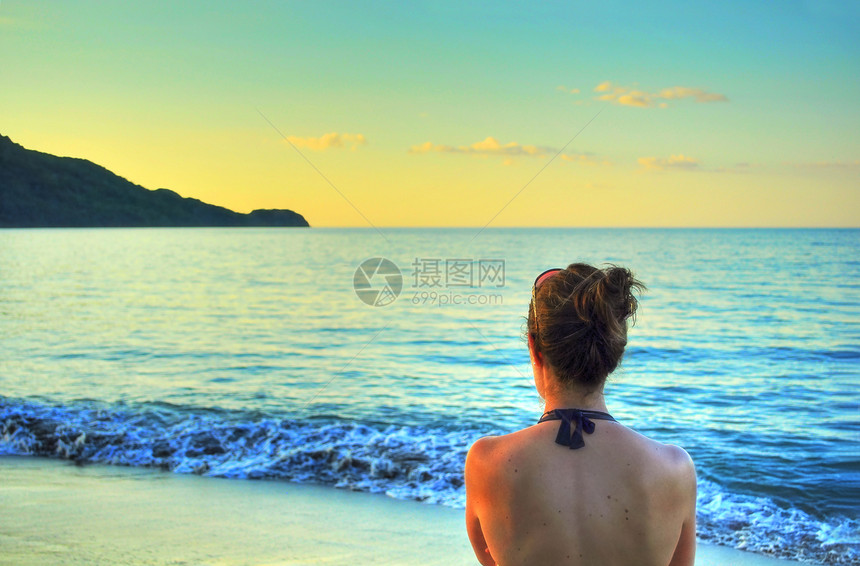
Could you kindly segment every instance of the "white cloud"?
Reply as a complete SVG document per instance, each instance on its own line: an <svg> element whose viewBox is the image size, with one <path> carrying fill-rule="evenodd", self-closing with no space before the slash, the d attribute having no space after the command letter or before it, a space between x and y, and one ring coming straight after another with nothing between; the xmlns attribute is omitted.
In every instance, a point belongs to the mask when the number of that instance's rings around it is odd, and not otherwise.
<svg viewBox="0 0 860 566"><path fill-rule="evenodd" d="M618 104L630 106L643 107L649 107L653 105L651 95L645 92L635 90L628 93L619 95L616 100Z"/></svg>
<svg viewBox="0 0 860 566"><path fill-rule="evenodd" d="M826 161L810 162L790 163L795 167L801 168L822 169L847 169L860 167L860 160L848 161L840 161Z"/></svg>
<svg viewBox="0 0 860 566"><path fill-rule="evenodd" d="M524 145L514 142L502 144L491 135L483 140L467 146L455 146L436 144L428 141L423 144L411 147L409 153L457 153L477 155L497 155L509 157L524 156L545 156L556 151L549 147L530 145Z"/></svg>
<svg viewBox="0 0 860 566"><path fill-rule="evenodd" d="M676 99L693 97L698 102L702 103L709 102L728 101L727 96L720 94L707 92L701 89L676 86L660 90L658 97L665 99Z"/></svg>
<svg viewBox="0 0 860 566"><path fill-rule="evenodd" d="M690 171L699 169L699 164L697 160L688 156L681 154L673 155L668 158L644 157L638 159L638 163L643 167L642 171L661 171L669 169L677 169Z"/></svg>
<svg viewBox="0 0 860 566"><path fill-rule="evenodd" d="M365 136L361 134L339 133L333 132L325 134L318 138L310 137L305 138L293 136L288 136L287 140L296 147L309 149L313 151L323 151L333 148L343 148L349 146L350 149L355 150L358 146L367 144Z"/></svg>
<svg viewBox="0 0 860 566"><path fill-rule="evenodd" d="M531 157L548 158L557 154L559 149L545 146L527 145L511 142L502 145L495 137L489 136L483 140L467 146L453 146L428 142L410 147L409 153L455 153L479 156L500 156L504 158L503 165L513 165L515 157ZM586 153L568 154L561 153L557 156L562 160L568 162L591 164L600 163L591 155ZM603 161L602 164L609 165L608 161Z"/></svg>
<svg viewBox="0 0 860 566"><path fill-rule="evenodd" d="M653 93L630 87L615 85L610 81L605 81L594 87L594 92L601 93L596 99L608 101L621 105L645 108L657 106L665 109L668 105L665 100L677 100L687 98L693 98L697 103L718 102L725 102L729 99L723 94L708 92L702 89L676 86L661 89L659 92Z"/></svg>

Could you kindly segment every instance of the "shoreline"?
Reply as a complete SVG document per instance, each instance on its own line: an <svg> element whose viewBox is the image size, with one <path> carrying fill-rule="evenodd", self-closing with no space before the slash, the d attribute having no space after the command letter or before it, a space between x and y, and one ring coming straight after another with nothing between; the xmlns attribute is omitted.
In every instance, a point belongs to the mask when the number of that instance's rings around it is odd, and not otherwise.
<svg viewBox="0 0 860 566"><path fill-rule="evenodd" d="M123 563L128 564L320 564L477 565L465 531L462 510L323 486L270 480L255 481L191 476L148 469L93 464L79 467L68 461L25 456L0 456L0 544L2 565ZM782 566L806 564L768 557L699 542L696 566Z"/></svg>

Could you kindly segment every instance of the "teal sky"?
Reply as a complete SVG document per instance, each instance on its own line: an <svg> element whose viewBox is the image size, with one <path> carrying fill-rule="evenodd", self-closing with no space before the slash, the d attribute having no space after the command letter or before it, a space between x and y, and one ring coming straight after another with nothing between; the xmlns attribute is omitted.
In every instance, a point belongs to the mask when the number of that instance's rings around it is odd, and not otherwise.
<svg viewBox="0 0 860 566"><path fill-rule="evenodd" d="M501 226L860 226L860 40L860 4L847 2L721 3L526 3L165 2L22 2L0 1L0 132L28 148L90 159L147 188L168 187L182 194L242 211L272 207L297 209L315 226L367 226L355 208L377 225L485 225L599 110L600 114L492 223ZM259 114L277 126L339 189L335 192Z"/></svg>

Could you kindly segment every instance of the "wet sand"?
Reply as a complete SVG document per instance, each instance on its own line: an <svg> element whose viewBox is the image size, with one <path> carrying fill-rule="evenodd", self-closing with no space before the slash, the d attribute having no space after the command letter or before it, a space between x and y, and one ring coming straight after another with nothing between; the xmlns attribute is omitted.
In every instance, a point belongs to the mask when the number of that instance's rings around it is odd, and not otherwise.
<svg viewBox="0 0 860 566"><path fill-rule="evenodd" d="M393 499L380 495L344 491L325 486L301 485L286 482L234 480L179 475L151 470L97 465L80 467L68 462L38 458L0 457L0 565L46 564L87 565L93 564L330 565L477 565L465 533L462 510ZM728 548L699 544L697 566L783 566L800 563L766 558Z"/></svg>

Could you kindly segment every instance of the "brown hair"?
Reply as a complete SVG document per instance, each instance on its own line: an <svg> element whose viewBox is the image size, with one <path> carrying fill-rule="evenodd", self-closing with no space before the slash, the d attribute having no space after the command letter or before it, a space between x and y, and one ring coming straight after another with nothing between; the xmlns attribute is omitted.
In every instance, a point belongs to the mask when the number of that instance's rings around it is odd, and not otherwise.
<svg viewBox="0 0 860 566"><path fill-rule="evenodd" d="M627 341L627 318L634 318L638 303L633 294L634 290L640 293L646 288L627 268L610 265L602 269L583 263L574 263L543 281L534 298L535 304L530 304L527 324L529 334L534 337L535 351L543 354L545 360L553 369L562 385L576 384L590 388L601 385L607 377L620 363Z"/></svg>

